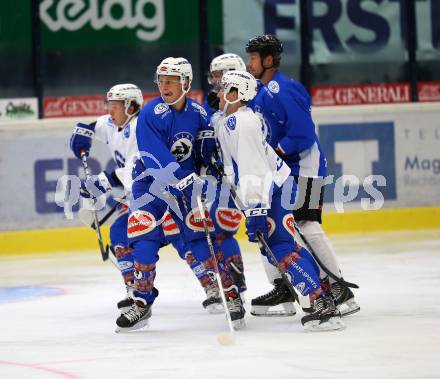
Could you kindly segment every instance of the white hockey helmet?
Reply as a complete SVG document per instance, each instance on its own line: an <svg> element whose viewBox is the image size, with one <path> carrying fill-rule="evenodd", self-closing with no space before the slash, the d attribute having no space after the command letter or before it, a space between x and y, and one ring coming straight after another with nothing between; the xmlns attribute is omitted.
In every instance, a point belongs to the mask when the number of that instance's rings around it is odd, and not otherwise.
<svg viewBox="0 0 440 379"><path fill-rule="evenodd" d="M156 74L155 83L159 84L159 77L162 75L178 76L181 85L182 93L178 99L171 103L166 103L169 105L173 105L177 103L190 91L191 83L193 78L192 67L188 60L182 57L176 58L172 57L168 57L161 62L158 66L156 70ZM186 89L184 88L186 80L188 80L188 88Z"/></svg>
<svg viewBox="0 0 440 379"><path fill-rule="evenodd" d="M179 76L181 85L185 84L185 80L189 80L189 86L190 86L193 78L192 67L190 63L189 63L187 59L181 57L177 58L172 57L168 57L161 62L158 66L156 72L156 83L158 83L159 77L161 75L166 75Z"/></svg>
<svg viewBox="0 0 440 379"><path fill-rule="evenodd" d="M124 101L124 106L126 113L132 102L134 102L139 105L139 109L143 104L143 97L142 92L139 87L133 84L128 83L126 84L119 84L114 86L107 92L106 101L107 102L115 100Z"/></svg>
<svg viewBox="0 0 440 379"><path fill-rule="evenodd" d="M227 71L235 70L246 71L246 66L243 60L239 55L231 53L225 53L214 58L211 62L210 67L210 71L208 77L208 81L211 85L216 84L214 78L214 72L221 71L223 75Z"/></svg>
<svg viewBox="0 0 440 379"><path fill-rule="evenodd" d="M221 82L224 88L224 98L227 103L232 103L226 99L226 95L229 93L232 88L236 88L238 92L238 97L237 101L241 100L247 102L251 100L256 96L257 92L257 82L253 75L245 71L237 70L226 72L223 76Z"/></svg>

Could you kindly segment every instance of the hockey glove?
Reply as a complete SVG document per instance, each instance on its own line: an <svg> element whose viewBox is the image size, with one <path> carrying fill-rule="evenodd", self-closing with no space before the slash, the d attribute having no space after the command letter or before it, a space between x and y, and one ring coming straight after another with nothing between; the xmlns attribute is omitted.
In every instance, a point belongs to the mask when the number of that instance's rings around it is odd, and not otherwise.
<svg viewBox="0 0 440 379"><path fill-rule="evenodd" d="M217 153L217 142L214 130L210 128L211 129L205 129L199 132L196 139L195 150L196 158L199 164L202 164L208 167L211 163L211 158L213 153Z"/></svg>
<svg viewBox="0 0 440 379"><path fill-rule="evenodd" d="M82 123L78 123L73 130L72 135L70 139L70 147L74 154L77 158L81 159L81 151L85 151L87 157L91 147L93 137L95 132L95 128L96 122L88 125Z"/></svg>
<svg viewBox="0 0 440 379"><path fill-rule="evenodd" d="M174 187L176 191L171 192L182 199L187 208L190 204L192 209L197 208L197 196L201 196L202 200L206 197L206 193L208 188L208 182L196 174L192 173L186 172L187 175L180 180ZM191 209L187 209L188 212Z"/></svg>
<svg viewBox="0 0 440 379"><path fill-rule="evenodd" d="M214 112L218 110L219 110L219 102L220 100L217 95L218 95L218 92L214 91L212 91L208 93L207 98L207 102Z"/></svg>
<svg viewBox="0 0 440 379"><path fill-rule="evenodd" d="M135 181L144 181L142 180L149 176L147 172L146 168L141 158L137 158L135 159L132 171L132 180Z"/></svg>
<svg viewBox="0 0 440 379"><path fill-rule="evenodd" d="M84 181L81 181L80 190L80 195L84 198L97 198L105 193L109 191L115 186L121 185L121 183L114 172L111 174L106 173L108 172L103 171L98 175L94 175Z"/></svg>
<svg viewBox="0 0 440 379"><path fill-rule="evenodd" d="M246 224L248 239L251 242L258 242L257 233L258 229L262 233L265 240L267 241L268 237L267 209L257 208L253 209L249 209L244 212L246 219Z"/></svg>

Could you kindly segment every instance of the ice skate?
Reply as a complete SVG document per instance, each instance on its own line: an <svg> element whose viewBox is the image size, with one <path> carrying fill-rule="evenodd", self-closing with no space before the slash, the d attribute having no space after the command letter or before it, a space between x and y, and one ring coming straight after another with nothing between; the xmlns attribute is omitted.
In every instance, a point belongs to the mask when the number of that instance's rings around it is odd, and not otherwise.
<svg viewBox="0 0 440 379"><path fill-rule="evenodd" d="M131 298L127 296L126 298L122 300L117 303L117 307L118 309L121 313L122 314L128 311L134 303L134 300Z"/></svg>
<svg viewBox="0 0 440 379"><path fill-rule="evenodd" d="M225 297L227 302L227 306L229 311L233 326L235 330L241 329L245 327L245 322L244 317L246 312L236 286L232 286L225 290Z"/></svg>
<svg viewBox="0 0 440 379"><path fill-rule="evenodd" d="M202 303L202 305L209 313L214 314L223 313L224 309L218 288L214 285L216 284L212 284L205 288L206 295L207 297Z"/></svg>
<svg viewBox="0 0 440 379"><path fill-rule="evenodd" d="M116 333L122 332L126 332L140 329L148 325L148 320L152 314L151 308L153 303L146 304L136 300L129 310L118 317L116 321L117 326Z"/></svg>
<svg viewBox="0 0 440 379"><path fill-rule="evenodd" d="M274 280L274 287L270 292L251 300L251 314L255 316L274 317L282 317L293 316L297 313L294 305L295 299L281 278Z"/></svg>
<svg viewBox="0 0 440 379"><path fill-rule="evenodd" d="M337 282L332 284L331 293L335 299L335 303L342 317L344 317L355 313L359 311L360 307L355 300L353 292L348 287L344 286Z"/></svg>
<svg viewBox="0 0 440 379"><path fill-rule="evenodd" d="M341 330L345 328L343 321L341 320L341 316L331 296L327 295L324 295L317 298L314 303L313 312L303 317L302 317L301 321L306 331L322 331Z"/></svg>

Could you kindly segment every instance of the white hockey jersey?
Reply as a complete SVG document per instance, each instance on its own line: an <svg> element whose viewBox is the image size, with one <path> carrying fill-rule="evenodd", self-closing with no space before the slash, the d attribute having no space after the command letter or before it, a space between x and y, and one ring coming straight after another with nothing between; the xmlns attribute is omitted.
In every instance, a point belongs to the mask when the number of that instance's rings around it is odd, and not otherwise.
<svg viewBox="0 0 440 379"><path fill-rule="evenodd" d="M271 191L273 183L280 187L287 179L291 171L287 165L274 151L264 138L262 125L260 120L250 108L243 106L231 115L225 117L220 111L213 116L211 123L213 126L220 144L225 173L228 181L236 186L237 193L245 209L258 207L269 208Z"/></svg>
<svg viewBox="0 0 440 379"><path fill-rule="evenodd" d="M122 182L124 189L127 193L131 191L132 181L132 171L134 159L138 152L136 134L137 116L133 117L127 125L123 129L119 131L117 126L114 124L110 115L98 117L95 128L95 139L107 144L117 165L116 174L120 181Z"/></svg>

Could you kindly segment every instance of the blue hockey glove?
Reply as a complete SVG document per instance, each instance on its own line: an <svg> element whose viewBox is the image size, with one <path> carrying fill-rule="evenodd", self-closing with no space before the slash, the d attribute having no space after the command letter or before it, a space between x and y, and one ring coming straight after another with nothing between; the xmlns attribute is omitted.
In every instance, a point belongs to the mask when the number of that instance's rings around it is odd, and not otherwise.
<svg viewBox="0 0 440 379"><path fill-rule="evenodd" d="M116 173L110 174L104 171L98 175L94 175L86 180L81 181L80 188L80 195L84 198L97 198L112 189L112 187L120 185L121 183L115 174Z"/></svg>
<svg viewBox="0 0 440 379"><path fill-rule="evenodd" d="M208 181L203 179L195 173L186 172L186 176L181 179L174 187L178 191L170 191L176 196L181 197L186 204L191 204L191 209L197 208L197 202L196 197L200 195L203 200L205 198L208 187Z"/></svg>
<svg viewBox="0 0 440 379"><path fill-rule="evenodd" d="M149 176L146 170L146 168L141 158L136 158L134 162L133 168L132 171L132 180L135 181L142 181Z"/></svg>
<svg viewBox="0 0 440 379"><path fill-rule="evenodd" d="M74 127L72 135L70 139L70 147L74 154L77 158L81 159L81 151L85 151L87 157L91 148L92 140L94 134L96 122L89 125L81 123L79 123Z"/></svg>
<svg viewBox="0 0 440 379"><path fill-rule="evenodd" d="M259 242L256 234L257 230L261 231L265 240L267 241L268 237L267 209L257 208L249 209L244 211L246 218L246 224L248 239L251 242Z"/></svg>
<svg viewBox="0 0 440 379"><path fill-rule="evenodd" d="M211 164L211 158L212 154L217 152L217 141L215 135L214 129L206 129L199 132L196 139L195 148L195 153L198 163L208 166Z"/></svg>

